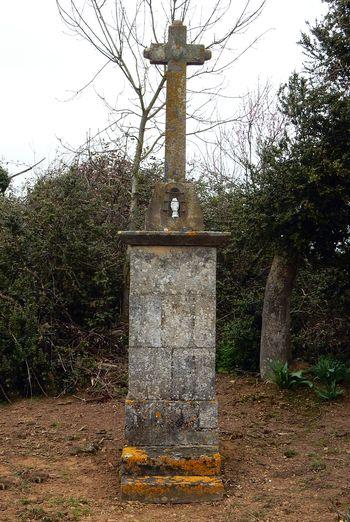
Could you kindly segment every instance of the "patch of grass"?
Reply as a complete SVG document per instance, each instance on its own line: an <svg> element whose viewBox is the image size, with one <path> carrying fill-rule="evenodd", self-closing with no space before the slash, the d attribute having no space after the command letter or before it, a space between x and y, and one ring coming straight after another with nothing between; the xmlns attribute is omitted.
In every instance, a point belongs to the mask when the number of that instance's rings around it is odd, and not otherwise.
<svg viewBox="0 0 350 522"><path fill-rule="evenodd" d="M328 446L329 444L330 443L328 438L324 437L319 437L314 443L315 446L321 447L323 448Z"/></svg>
<svg viewBox="0 0 350 522"><path fill-rule="evenodd" d="M326 465L325 462L319 459L315 459L313 460L312 461L310 467L311 470L315 472L319 472L324 470L326 469Z"/></svg>
<svg viewBox="0 0 350 522"><path fill-rule="evenodd" d="M62 471L61 474L62 479L66 481L70 479L71 477L71 473L67 471Z"/></svg>
<svg viewBox="0 0 350 522"><path fill-rule="evenodd" d="M33 500L27 498L23 498L19 500L20 504L25 505L23 506L29 505L33 503Z"/></svg>
<svg viewBox="0 0 350 522"><path fill-rule="evenodd" d="M329 455L337 455L342 454L342 450L341 452L337 447L329 447L328 450Z"/></svg>
<svg viewBox="0 0 350 522"><path fill-rule="evenodd" d="M298 455L298 452L294 450L290 449L284 452L284 456L287 458L292 458Z"/></svg>
<svg viewBox="0 0 350 522"><path fill-rule="evenodd" d="M54 498L50 500L51 505L59 506L67 512L73 521L79 521L83 517L87 516L91 514L91 510L88 504L88 500L83 498L67 497L69 498Z"/></svg>
<svg viewBox="0 0 350 522"><path fill-rule="evenodd" d="M33 507L26 509L18 514L18 519L25 522L31 521L50 522L59 522L63 520L65 515L62 513L51 513L47 511L41 507Z"/></svg>

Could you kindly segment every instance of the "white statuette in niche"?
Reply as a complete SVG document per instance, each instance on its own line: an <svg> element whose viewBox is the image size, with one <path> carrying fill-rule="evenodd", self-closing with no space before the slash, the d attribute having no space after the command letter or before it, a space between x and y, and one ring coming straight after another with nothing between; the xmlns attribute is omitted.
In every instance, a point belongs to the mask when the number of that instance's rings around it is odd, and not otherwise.
<svg viewBox="0 0 350 522"><path fill-rule="evenodd" d="M172 198L170 206L172 211L172 218L179 218L179 210L180 206L179 202L177 198Z"/></svg>

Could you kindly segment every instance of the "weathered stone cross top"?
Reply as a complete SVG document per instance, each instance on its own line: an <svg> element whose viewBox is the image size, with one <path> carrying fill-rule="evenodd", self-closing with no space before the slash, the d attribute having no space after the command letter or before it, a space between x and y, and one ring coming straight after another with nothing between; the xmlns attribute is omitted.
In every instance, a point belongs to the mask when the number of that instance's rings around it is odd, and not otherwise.
<svg viewBox="0 0 350 522"><path fill-rule="evenodd" d="M205 61L211 59L211 50L205 49L204 45L187 44L187 27L183 25L182 21L174 21L169 28L169 35L168 42L164 44L151 44L150 48L145 49L144 56L153 64L168 64L167 75L166 124L165 151L165 177L166 181L184 182L186 170L186 71L187 65L203 65Z"/></svg>
<svg viewBox="0 0 350 522"><path fill-rule="evenodd" d="M166 100L165 166L164 181L156 183L155 187L146 216L145 230L170 231L196 231L203 230L203 214L193 184L186 181L186 73L187 65L201 65L211 58L211 52L202 45L187 44L187 29L181 21L174 21L169 28L169 35L168 42L163 44L151 44L150 48L144 50L144 56L154 64L167 64L166 81L167 87Z"/></svg>

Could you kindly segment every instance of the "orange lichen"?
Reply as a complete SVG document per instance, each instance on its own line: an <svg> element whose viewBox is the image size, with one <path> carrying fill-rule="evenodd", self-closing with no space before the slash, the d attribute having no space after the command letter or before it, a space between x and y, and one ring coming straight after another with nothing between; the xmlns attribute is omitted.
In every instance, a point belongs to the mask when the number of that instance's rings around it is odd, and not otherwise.
<svg viewBox="0 0 350 522"><path fill-rule="evenodd" d="M128 462L141 463L145 463L148 461L149 457L147 453L147 452L142 449L130 446L126 446L123 450L122 455L122 461L127 460Z"/></svg>
<svg viewBox="0 0 350 522"><path fill-rule="evenodd" d="M220 474L221 462L221 457L219 453L215 453L210 455L202 455L196 458L188 458L175 456L168 454L150 455L145 448L125 447L122 454L122 459L126 474L143 475L145 468L158 469L165 474L177 473L183 475L206 476L216 476Z"/></svg>
<svg viewBox="0 0 350 522"><path fill-rule="evenodd" d="M158 476L154 477L146 477L134 479L127 479L122 482L122 494L124 498L131 500L138 500L152 502L157 502L170 501L174 500L192 502L210 500L221 498L224 491L222 483L219 479L211 477L194 476L186 477L179 476L169 477Z"/></svg>
<svg viewBox="0 0 350 522"><path fill-rule="evenodd" d="M168 456L159 456L160 463L175 470L181 471L185 474L191 474L199 476L203 476L207 475L212 476L220 474L221 463L221 459L220 454L215 454L211 456L203 456L199 458L195 459L190 459L182 458L178 459Z"/></svg>

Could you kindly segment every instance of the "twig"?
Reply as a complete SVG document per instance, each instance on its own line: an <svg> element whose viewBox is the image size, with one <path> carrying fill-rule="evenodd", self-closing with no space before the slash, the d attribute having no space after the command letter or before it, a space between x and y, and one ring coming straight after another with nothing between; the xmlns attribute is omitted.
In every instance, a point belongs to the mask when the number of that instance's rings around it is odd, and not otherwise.
<svg viewBox="0 0 350 522"><path fill-rule="evenodd" d="M73 395L73 397L83 402L86 402L86 399L79 397L75 395Z"/></svg>
<svg viewBox="0 0 350 522"><path fill-rule="evenodd" d="M26 364L28 376L28 380L30 389L31 399L33 395L32 390L32 384L31 375L29 367L27 360L27 359L25 360Z"/></svg>
<svg viewBox="0 0 350 522"><path fill-rule="evenodd" d="M1 384L0 382L0 388L5 398L9 404L12 404L12 402L7 395L4 389Z"/></svg>
<svg viewBox="0 0 350 522"><path fill-rule="evenodd" d="M48 396L48 395L43 388L40 383L35 373L33 373L34 376L36 381L42 392L47 398Z"/></svg>
<svg viewBox="0 0 350 522"><path fill-rule="evenodd" d="M40 160L40 161L29 167L24 170L21 171L17 173L10 176L9 177L10 180L33 169L44 161L46 159L45 157Z"/></svg>

